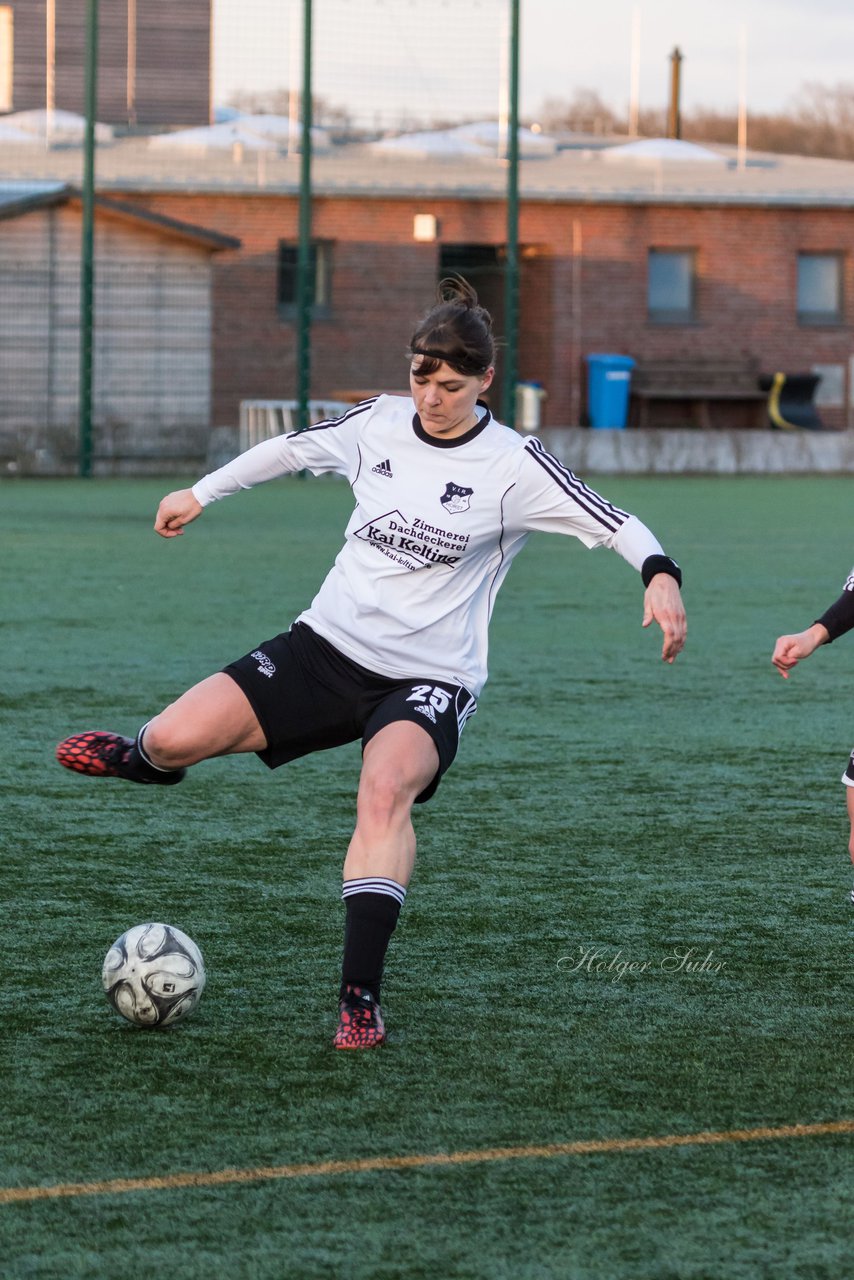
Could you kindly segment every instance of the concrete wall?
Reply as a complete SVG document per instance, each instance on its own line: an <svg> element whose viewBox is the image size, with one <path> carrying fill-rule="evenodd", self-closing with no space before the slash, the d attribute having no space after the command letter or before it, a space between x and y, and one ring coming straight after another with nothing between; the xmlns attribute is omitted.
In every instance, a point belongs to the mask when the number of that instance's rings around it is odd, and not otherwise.
<svg viewBox="0 0 854 1280"><path fill-rule="evenodd" d="M573 470L583 474L777 474L854 473L854 432L768 431L626 430L563 428L545 428L536 433L547 449Z"/></svg>

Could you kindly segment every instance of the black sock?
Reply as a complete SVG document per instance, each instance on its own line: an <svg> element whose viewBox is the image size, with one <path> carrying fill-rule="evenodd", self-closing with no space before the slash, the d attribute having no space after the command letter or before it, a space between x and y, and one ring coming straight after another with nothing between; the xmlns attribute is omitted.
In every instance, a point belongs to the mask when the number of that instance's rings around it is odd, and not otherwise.
<svg viewBox="0 0 854 1280"><path fill-rule="evenodd" d="M344 888L346 915L342 969L342 991L345 986L357 986L368 990L379 1003L384 962L389 943L397 923L405 890L393 880L374 879L369 881L346 881ZM375 886L370 889L362 888L363 883Z"/></svg>
<svg viewBox="0 0 854 1280"><path fill-rule="evenodd" d="M162 784L176 779L178 774L183 776L183 770L164 770L154 765L147 756L142 745L147 724L140 729L133 746L130 750L124 766L128 776L135 780Z"/></svg>

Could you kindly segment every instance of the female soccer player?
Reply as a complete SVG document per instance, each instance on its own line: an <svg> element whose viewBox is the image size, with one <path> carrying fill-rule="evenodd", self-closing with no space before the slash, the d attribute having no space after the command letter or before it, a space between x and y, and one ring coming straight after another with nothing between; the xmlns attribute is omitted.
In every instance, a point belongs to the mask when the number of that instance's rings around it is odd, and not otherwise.
<svg viewBox="0 0 854 1280"><path fill-rule="evenodd" d="M807 658L819 647L829 643L854 628L854 569L852 569L837 600L810 627L799 633L778 637L772 656L772 662L786 680L798 662ZM854 863L854 751L852 751L842 781L846 788L847 811L850 823L849 854ZM854 887L849 897L854 905Z"/></svg>
<svg viewBox="0 0 854 1280"><path fill-rule="evenodd" d="M336 1049L371 1048L386 1038L379 1001L384 960L413 869L416 847L411 808L430 799L455 755L462 728L473 713L487 674L487 631L495 596L516 554L534 529L571 534L590 547L611 546L641 573L645 586L643 626L656 622L663 632L662 659L671 664L685 643L680 570L645 525L586 486L533 438L525 438L495 421L481 397L493 381L495 352L491 319L464 280L441 283L437 302L414 331L409 350L411 398L382 395L358 404L341 418L263 442L192 486L164 497L153 527L164 539L179 536L211 503L270 479L305 469L346 475L357 501L342 549L313 602L289 628L194 687L143 726L135 740L96 730L71 737L56 748L60 763L81 773L168 785L181 781L187 767L212 756L253 751L272 769L300 756L361 738L363 752L356 821L342 871L346 919Z"/></svg>

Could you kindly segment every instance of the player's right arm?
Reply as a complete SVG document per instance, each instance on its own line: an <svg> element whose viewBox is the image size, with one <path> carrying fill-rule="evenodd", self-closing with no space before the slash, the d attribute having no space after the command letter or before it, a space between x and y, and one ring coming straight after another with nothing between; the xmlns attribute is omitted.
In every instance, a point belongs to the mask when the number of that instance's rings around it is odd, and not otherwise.
<svg viewBox="0 0 854 1280"><path fill-rule="evenodd" d="M216 471L202 478L190 489L179 490L165 496L159 507L154 526L156 533L168 538L181 535L185 525L196 519L211 502L264 482L299 470L306 464L301 461L293 442L302 443L300 437L294 434L269 439L255 446Z"/></svg>
<svg viewBox="0 0 854 1280"><path fill-rule="evenodd" d="M361 462L359 446L359 429L377 403L382 404L385 396L356 405L340 418L316 424L308 431L290 433L265 440L199 480L191 488L170 493L161 502L155 521L154 530L164 538L179 536L186 525L197 518L210 503L267 481L306 469L316 474L336 472L352 479L358 472Z"/></svg>
<svg viewBox="0 0 854 1280"><path fill-rule="evenodd" d="M308 469L314 474L329 472L345 475L352 483L361 466L359 439L360 430L376 405L381 405L387 396L357 404L340 418L315 424L308 430L290 433L266 439L197 481L190 490L177 491L163 499L154 528L163 536L170 537L181 532L183 526L196 518L211 503L268 481Z"/></svg>
<svg viewBox="0 0 854 1280"><path fill-rule="evenodd" d="M179 536L183 533L183 527L201 515L204 509L202 505L196 498L192 489L183 489L171 493L165 496L159 505L154 526L155 531L163 537L168 538Z"/></svg>

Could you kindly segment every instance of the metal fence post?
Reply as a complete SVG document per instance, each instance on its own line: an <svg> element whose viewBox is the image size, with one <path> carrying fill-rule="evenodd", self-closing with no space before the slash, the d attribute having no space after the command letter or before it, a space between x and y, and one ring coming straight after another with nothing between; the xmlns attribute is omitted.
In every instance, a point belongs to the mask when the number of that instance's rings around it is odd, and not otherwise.
<svg viewBox="0 0 854 1280"><path fill-rule="evenodd" d="M79 474L83 477L91 476L93 447L92 400L94 302L94 200L95 126L97 110L98 0L87 0L86 19L85 82L85 108L86 122L84 152L84 170L82 190L82 230L80 295L79 376Z"/></svg>
<svg viewBox="0 0 854 1280"><path fill-rule="evenodd" d="M520 0L510 0L510 19L507 158L505 298L505 341L502 410L505 423L511 428L515 426L518 349L519 254L518 247L519 195L519 56L520 34Z"/></svg>
<svg viewBox="0 0 854 1280"><path fill-rule="evenodd" d="M304 0L303 13L303 53L301 155L297 273L297 393L299 430L309 427L312 297L311 245L312 221L311 161L312 157L312 0Z"/></svg>

